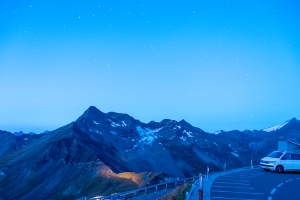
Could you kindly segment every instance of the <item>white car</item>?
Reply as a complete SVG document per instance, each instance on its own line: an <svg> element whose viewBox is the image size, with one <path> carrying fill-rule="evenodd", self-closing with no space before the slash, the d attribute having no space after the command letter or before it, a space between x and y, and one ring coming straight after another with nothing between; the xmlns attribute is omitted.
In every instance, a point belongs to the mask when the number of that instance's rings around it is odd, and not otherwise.
<svg viewBox="0 0 300 200"><path fill-rule="evenodd" d="M300 151L298 150L294 150L296 151L275 151L271 153L266 157L262 158L260 162L260 166L265 170L267 171L271 170L275 170L276 172L281 173L285 171L300 171Z"/></svg>

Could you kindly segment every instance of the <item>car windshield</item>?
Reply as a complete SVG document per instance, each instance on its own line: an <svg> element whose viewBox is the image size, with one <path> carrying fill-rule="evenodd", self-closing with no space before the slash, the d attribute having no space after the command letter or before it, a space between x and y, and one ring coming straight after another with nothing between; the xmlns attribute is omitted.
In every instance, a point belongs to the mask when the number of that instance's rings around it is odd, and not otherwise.
<svg viewBox="0 0 300 200"><path fill-rule="evenodd" d="M283 153L281 152L277 152L273 151L275 152L270 153L267 157L275 158L279 158Z"/></svg>

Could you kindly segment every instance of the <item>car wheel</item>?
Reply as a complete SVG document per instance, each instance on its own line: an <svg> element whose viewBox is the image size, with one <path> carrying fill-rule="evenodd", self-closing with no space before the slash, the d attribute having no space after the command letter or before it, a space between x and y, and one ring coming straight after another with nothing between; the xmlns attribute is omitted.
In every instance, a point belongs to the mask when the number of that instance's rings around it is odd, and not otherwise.
<svg viewBox="0 0 300 200"><path fill-rule="evenodd" d="M276 167L276 172L279 173L283 173L284 171L283 167L280 165Z"/></svg>
<svg viewBox="0 0 300 200"><path fill-rule="evenodd" d="M266 169L264 168L265 171L270 171L270 169Z"/></svg>

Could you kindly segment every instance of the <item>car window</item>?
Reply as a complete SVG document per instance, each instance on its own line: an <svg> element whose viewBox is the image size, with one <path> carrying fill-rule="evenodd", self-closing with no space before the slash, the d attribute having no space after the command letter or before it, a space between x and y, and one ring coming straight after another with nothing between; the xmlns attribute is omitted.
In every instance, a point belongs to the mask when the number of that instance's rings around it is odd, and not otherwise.
<svg viewBox="0 0 300 200"><path fill-rule="evenodd" d="M291 160L291 154L288 153L284 155L281 159L282 160Z"/></svg>
<svg viewBox="0 0 300 200"><path fill-rule="evenodd" d="M271 153L266 157L276 158L279 158L283 153L282 152L278 152L275 151Z"/></svg>
<svg viewBox="0 0 300 200"><path fill-rule="evenodd" d="M291 155L292 159L293 160L300 160L300 154L293 154Z"/></svg>

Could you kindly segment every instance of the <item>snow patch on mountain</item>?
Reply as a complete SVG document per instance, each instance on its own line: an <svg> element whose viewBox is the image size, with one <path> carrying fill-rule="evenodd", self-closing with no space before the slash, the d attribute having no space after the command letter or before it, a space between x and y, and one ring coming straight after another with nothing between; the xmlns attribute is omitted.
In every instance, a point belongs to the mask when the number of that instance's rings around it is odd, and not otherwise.
<svg viewBox="0 0 300 200"><path fill-rule="evenodd" d="M223 130L217 130L219 131L215 131L213 134L217 135L224 132Z"/></svg>
<svg viewBox="0 0 300 200"><path fill-rule="evenodd" d="M117 133L113 131L110 131L111 133L116 135Z"/></svg>
<svg viewBox="0 0 300 200"><path fill-rule="evenodd" d="M182 132L184 133L189 137L195 137L191 134L193 133L185 130Z"/></svg>
<svg viewBox="0 0 300 200"><path fill-rule="evenodd" d="M111 123L111 124L112 127L116 127L123 126L123 127L128 125L123 121L121 121L121 124L119 124L115 122L111 121L113 120L108 119Z"/></svg>
<svg viewBox="0 0 300 200"><path fill-rule="evenodd" d="M263 129L263 131L268 132L276 131L280 129L290 122L290 120L287 121L282 125L273 126L269 128L265 129Z"/></svg>
<svg viewBox="0 0 300 200"><path fill-rule="evenodd" d="M239 155L233 152L230 153L237 157L239 157Z"/></svg>
<svg viewBox="0 0 300 200"><path fill-rule="evenodd" d="M95 121L93 121L97 126L99 123Z"/></svg>
<svg viewBox="0 0 300 200"><path fill-rule="evenodd" d="M232 144L227 145L233 150L236 152L238 152L230 145Z"/></svg>
<svg viewBox="0 0 300 200"><path fill-rule="evenodd" d="M111 126L114 127L121 126L121 125L116 123L109 119L107 119L111 122Z"/></svg>
<svg viewBox="0 0 300 200"><path fill-rule="evenodd" d="M158 133L163 127L157 129L151 130L153 129L146 128L144 129L139 126L137 126L136 129L141 137L141 139L139 141L144 143L145 144L151 145L154 140L158 137L157 135L157 131Z"/></svg>
<svg viewBox="0 0 300 200"><path fill-rule="evenodd" d="M182 136L179 138L184 141L186 141L186 137Z"/></svg>
<svg viewBox="0 0 300 200"><path fill-rule="evenodd" d="M99 134L103 134L97 130L95 130L89 129L90 132L94 132Z"/></svg>

